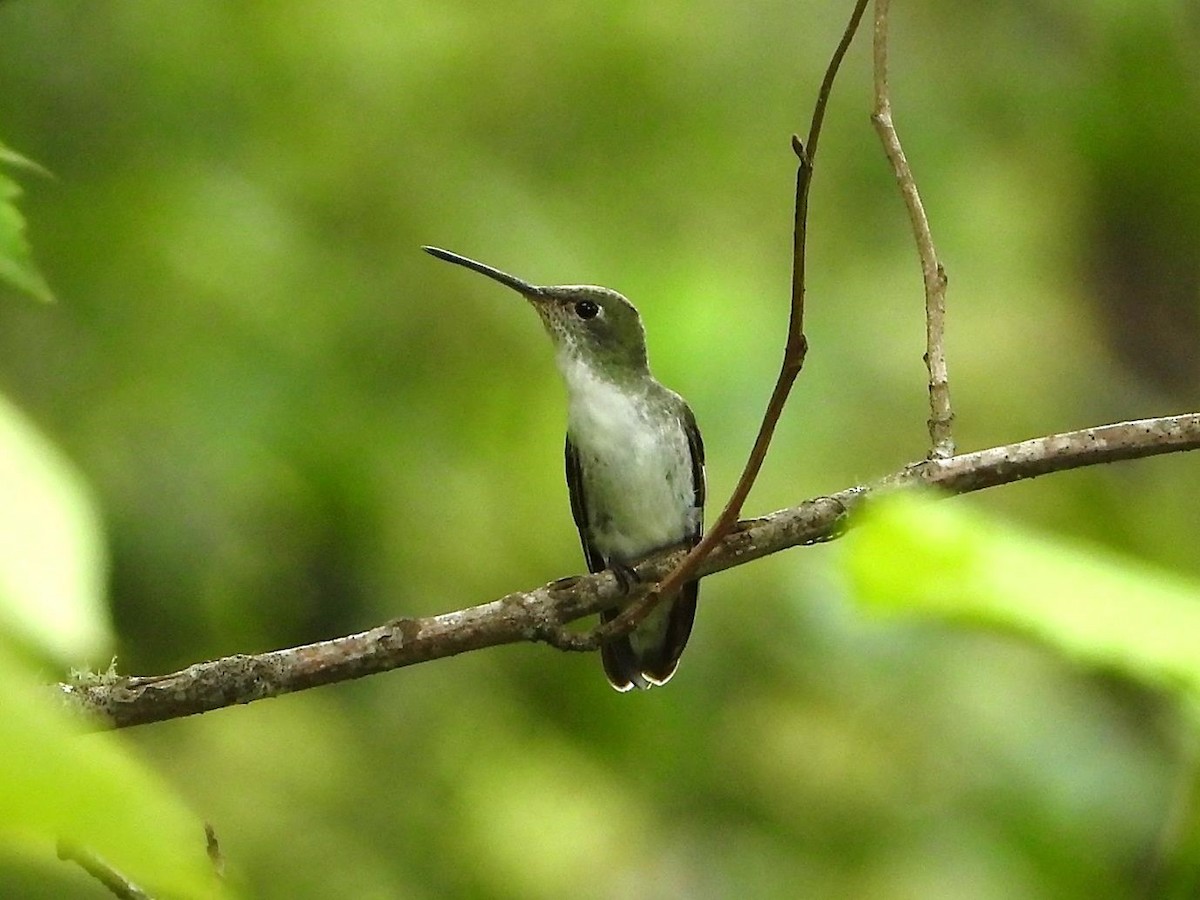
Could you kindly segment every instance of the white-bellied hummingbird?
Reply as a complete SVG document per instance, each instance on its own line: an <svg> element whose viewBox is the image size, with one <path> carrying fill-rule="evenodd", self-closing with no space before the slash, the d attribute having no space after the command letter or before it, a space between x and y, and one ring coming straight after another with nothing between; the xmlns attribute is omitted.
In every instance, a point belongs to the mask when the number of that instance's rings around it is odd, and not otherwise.
<svg viewBox="0 0 1200 900"><path fill-rule="evenodd" d="M704 449L693 414L684 399L658 382L649 371L643 323L637 310L623 295L601 286L538 286L471 259L433 247L423 247L431 255L482 274L522 294L536 310L555 346L556 362L568 391L568 421L565 454L570 504L590 572L611 569L628 586L633 564L655 551L681 543L694 544L702 537L705 492ZM629 635L604 643L601 653L607 679L618 692L664 684L674 674L693 625L698 586L695 580L664 601ZM614 607L601 613L602 622L611 620L620 610Z"/></svg>

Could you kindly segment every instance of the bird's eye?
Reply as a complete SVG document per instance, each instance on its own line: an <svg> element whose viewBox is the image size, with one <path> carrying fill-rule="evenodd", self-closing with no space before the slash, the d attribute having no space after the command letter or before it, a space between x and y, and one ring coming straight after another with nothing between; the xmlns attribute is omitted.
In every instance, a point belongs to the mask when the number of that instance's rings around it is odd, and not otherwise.
<svg viewBox="0 0 1200 900"><path fill-rule="evenodd" d="M580 319L589 320L597 316L600 310L598 305L594 302L590 300L583 300L577 302L574 307L575 313Z"/></svg>

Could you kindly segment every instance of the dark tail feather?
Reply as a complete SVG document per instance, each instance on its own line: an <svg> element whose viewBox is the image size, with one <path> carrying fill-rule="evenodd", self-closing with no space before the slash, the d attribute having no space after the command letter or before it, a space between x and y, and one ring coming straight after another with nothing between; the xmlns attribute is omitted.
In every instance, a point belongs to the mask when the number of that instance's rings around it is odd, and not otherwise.
<svg viewBox="0 0 1200 900"><path fill-rule="evenodd" d="M670 601L671 607L663 640L655 646L644 649L641 658L635 653L629 637L621 637L602 646L601 653L605 673L611 685L617 690L623 692L636 688L643 689L664 684L673 676L690 635L694 621L699 582L691 582L683 587L678 595ZM611 609L601 613L601 622L608 622L618 614L619 610Z"/></svg>
<svg viewBox="0 0 1200 900"><path fill-rule="evenodd" d="M674 674L691 632L695 616L699 582L691 582L684 586L673 600L663 641L652 652L648 652L642 657L640 667L642 676L652 684L661 685L666 683Z"/></svg>
<svg viewBox="0 0 1200 900"><path fill-rule="evenodd" d="M601 645L601 656L606 677L613 688L620 692L626 692L636 687L640 689L650 687L649 683L642 677L639 665L628 636L623 636ZM600 612L601 623L607 623L619 614L619 609L613 608Z"/></svg>

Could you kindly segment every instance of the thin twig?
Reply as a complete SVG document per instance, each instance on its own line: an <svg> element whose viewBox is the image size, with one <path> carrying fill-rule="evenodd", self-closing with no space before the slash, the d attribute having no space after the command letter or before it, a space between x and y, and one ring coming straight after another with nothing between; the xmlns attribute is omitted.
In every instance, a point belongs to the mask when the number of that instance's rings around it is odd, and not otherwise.
<svg viewBox="0 0 1200 900"><path fill-rule="evenodd" d="M57 687L70 704L95 714L103 726L122 727L177 718L503 644L541 640L568 649L596 649L600 643L558 643L559 627L617 604L624 596L616 578L609 571L593 575L566 579L469 608L419 619L400 619L366 631L313 644L254 655L239 655L197 664L169 675L85 679ZM872 495L933 485L950 494L966 493L1059 471L1200 448L1200 412L1177 416L1133 421L1047 436L950 458L924 460L866 486L856 486L760 518L739 523L701 564L697 575L706 576L782 550L840 534L848 513ZM649 585L665 577L680 562L682 551L658 554L636 566L639 579Z"/></svg>
<svg viewBox="0 0 1200 900"><path fill-rule="evenodd" d="M872 120L906 205L921 263L925 295L927 344L925 358L929 379L931 458L950 458L955 451L952 429L953 416L944 343L946 274L938 259L928 220L910 167L893 123L888 78L888 26L889 0L875 0L874 41L874 106Z"/></svg>
<svg viewBox="0 0 1200 900"><path fill-rule="evenodd" d="M793 385L803 367L808 347L803 328L808 200L816 152L827 106L838 71L863 16L868 0L858 1L826 70L816 101L806 144L802 144L797 134L792 136L792 147L798 158L794 212L793 247L793 276L788 330L782 364L755 441L740 477L725 507L704 536L668 575L640 600L627 604L621 613L606 624L598 625L585 635L576 635L563 631L558 634L557 642L567 646L590 647L593 641L602 642L627 633L644 620L662 599L673 595L694 576L699 566L736 523L765 459L777 425Z"/></svg>
<svg viewBox="0 0 1200 900"><path fill-rule="evenodd" d="M206 852L214 873L218 880L223 880L225 876L225 859L219 844L214 827L211 823L205 823Z"/></svg>
<svg viewBox="0 0 1200 900"><path fill-rule="evenodd" d="M143 891L90 851L69 842L60 840L57 847L57 855L61 860L74 862L102 884L115 896L124 900L154 900L151 896Z"/></svg>

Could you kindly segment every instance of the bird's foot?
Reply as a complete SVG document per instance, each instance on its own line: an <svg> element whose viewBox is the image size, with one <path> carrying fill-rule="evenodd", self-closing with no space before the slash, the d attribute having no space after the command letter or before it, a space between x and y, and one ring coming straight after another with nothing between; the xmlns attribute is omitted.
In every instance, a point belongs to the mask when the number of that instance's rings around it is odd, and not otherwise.
<svg viewBox="0 0 1200 900"><path fill-rule="evenodd" d="M609 568L613 574L619 585L623 594L629 594L635 586L641 583L641 578L633 567L620 563L610 563Z"/></svg>

